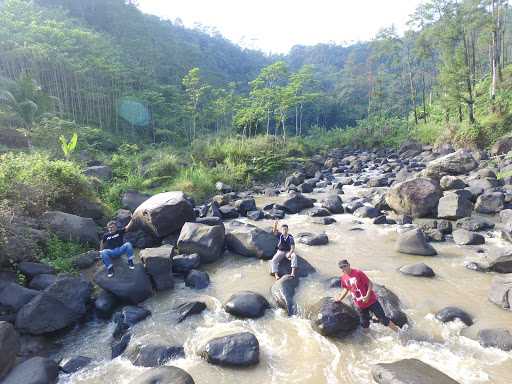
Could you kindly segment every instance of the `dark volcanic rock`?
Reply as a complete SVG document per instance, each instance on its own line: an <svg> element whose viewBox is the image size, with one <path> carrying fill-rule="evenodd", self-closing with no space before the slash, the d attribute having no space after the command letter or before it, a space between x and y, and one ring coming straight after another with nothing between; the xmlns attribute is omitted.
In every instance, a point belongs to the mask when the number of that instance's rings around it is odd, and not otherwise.
<svg viewBox="0 0 512 384"><path fill-rule="evenodd" d="M0 305L7 307L11 309L16 312L17 311L39 294L39 291L33 289L29 289L24 287L16 283L8 283L1 287L0 288Z"/></svg>
<svg viewBox="0 0 512 384"><path fill-rule="evenodd" d="M53 384L57 382L58 374L58 365L53 360L42 357L33 357L16 366L7 376L1 384Z"/></svg>
<svg viewBox="0 0 512 384"><path fill-rule="evenodd" d="M512 334L509 330L501 328L495 329L483 329L479 331L478 335L480 344L485 347L491 347L498 348L505 351L512 351Z"/></svg>
<svg viewBox="0 0 512 384"><path fill-rule="evenodd" d="M151 367L155 367L162 366L170 360L184 358L185 354L183 347L179 346L148 345L138 345L128 354L131 361L134 366Z"/></svg>
<svg viewBox="0 0 512 384"><path fill-rule="evenodd" d="M146 371L135 378L134 380L130 381L130 384L194 384L194 380L187 372L180 368L172 366L165 366L156 368Z"/></svg>
<svg viewBox="0 0 512 384"><path fill-rule="evenodd" d="M314 246L324 245L328 243L329 241L328 237L325 233L321 233L316 235L309 233L302 233L298 235L299 241L299 242L307 245Z"/></svg>
<svg viewBox="0 0 512 384"><path fill-rule="evenodd" d="M473 323L473 319L468 313L463 310L459 308L449 306L451 307L446 307L436 313L435 318L444 323L450 322L456 319L460 320L468 326L471 326Z"/></svg>
<svg viewBox="0 0 512 384"><path fill-rule="evenodd" d="M226 243L229 250L240 255L250 257L255 257L263 259L271 259L274 255L278 240L276 236L253 225L240 223L242 224L230 228L226 236Z"/></svg>
<svg viewBox="0 0 512 384"><path fill-rule="evenodd" d="M294 297L295 291L298 285L299 280L288 275L283 276L271 286L271 294L277 305L281 308L285 309L288 315L294 314L296 310L295 306Z"/></svg>
<svg viewBox="0 0 512 384"><path fill-rule="evenodd" d="M287 213L298 213L304 209L313 207L313 200L306 197L299 193L292 193L289 198L284 201L282 205L285 209Z"/></svg>
<svg viewBox="0 0 512 384"><path fill-rule="evenodd" d="M374 283L374 290L377 295L379 303L380 303L387 317L395 324L400 327L402 327L408 323L408 319L406 315L401 308L402 306L400 300L396 294L389 289L382 285Z"/></svg>
<svg viewBox="0 0 512 384"><path fill-rule="evenodd" d="M12 324L4 321L0 321L0 379L4 377L10 370L14 366L18 352L20 348L20 341L17 333L14 328Z"/></svg>
<svg viewBox="0 0 512 384"><path fill-rule="evenodd" d="M261 295L257 293L248 291L242 291L231 296L224 305L225 310L232 315L241 318L258 318L263 316L265 312L270 306L267 300Z"/></svg>
<svg viewBox="0 0 512 384"><path fill-rule="evenodd" d="M147 274L150 276L154 286L157 291L161 291L171 289L174 287L174 282L171 265L171 256L174 248L171 246L165 245L157 248L148 248L141 250L139 255L145 267Z"/></svg>
<svg viewBox="0 0 512 384"><path fill-rule="evenodd" d="M438 255L436 251L431 245L427 243L426 239L423 233L420 229L413 229L400 234L399 235L396 245L396 250L401 253L424 256L431 256Z"/></svg>
<svg viewBox="0 0 512 384"><path fill-rule="evenodd" d="M341 198L337 195L335 194L331 194L326 197L322 202L322 207L328 209L331 213L335 214L339 214L344 213L344 209L343 207Z"/></svg>
<svg viewBox="0 0 512 384"><path fill-rule="evenodd" d="M477 233L465 230L466 229L458 229L453 232L453 236L454 242L458 245L479 245L485 243L485 238L481 235Z"/></svg>
<svg viewBox="0 0 512 384"><path fill-rule="evenodd" d="M359 325L360 321L358 313L349 306L343 303L334 301L334 299L330 297L324 297L311 308L308 313L308 317L312 322L313 329L317 332L324 336L345 336L356 329Z"/></svg>
<svg viewBox="0 0 512 384"><path fill-rule="evenodd" d="M55 274L54 268L48 265L43 263L29 262L22 262L18 263L17 267L19 271L30 279L31 279L38 275L43 274Z"/></svg>
<svg viewBox="0 0 512 384"><path fill-rule="evenodd" d="M82 356L77 356L70 359L64 364L60 367L61 371L62 371L67 374L69 374L74 373L82 369L88 365L92 362L92 359L88 357Z"/></svg>
<svg viewBox="0 0 512 384"><path fill-rule="evenodd" d="M95 310L99 317L109 318L114 312L116 308L119 304L119 300L111 293L102 289L94 302Z"/></svg>
<svg viewBox="0 0 512 384"><path fill-rule="evenodd" d="M210 281L209 276L206 272L195 270L191 270L187 275L185 279L185 283L187 287L190 287L196 289L203 289L207 287L209 285Z"/></svg>
<svg viewBox="0 0 512 384"><path fill-rule="evenodd" d="M119 356L125 351L128 346L128 345L131 340L131 334L127 334L123 335L120 340L114 340L111 346L111 358L113 359Z"/></svg>
<svg viewBox="0 0 512 384"><path fill-rule="evenodd" d="M386 195L386 201L391 208L398 214L409 215L413 217L423 217L433 215L436 211L439 200L442 195L441 189L438 183L434 180L427 178L415 178L393 185Z"/></svg>
<svg viewBox="0 0 512 384"><path fill-rule="evenodd" d="M483 218L477 217L468 217L457 220L456 225L457 228L461 228L470 231L479 231L493 229L495 224L488 220Z"/></svg>
<svg viewBox="0 0 512 384"><path fill-rule="evenodd" d="M428 266L426 264L422 263L418 263L416 264L406 265L402 266L399 270L402 274L420 277L434 277L435 275L434 271Z"/></svg>
<svg viewBox="0 0 512 384"><path fill-rule="evenodd" d="M222 337L215 338L207 342L205 346L202 348L201 355L204 358L211 364L223 366L247 366L256 365L259 361L259 344L257 338L251 333L247 332L243 332Z"/></svg>
<svg viewBox="0 0 512 384"><path fill-rule="evenodd" d="M512 274L508 274L504 275L498 275L493 278L489 291L488 296L489 301L499 306L504 309L512 310Z"/></svg>
<svg viewBox="0 0 512 384"><path fill-rule="evenodd" d="M188 255L186 254L175 255L172 260L172 268L173 272L178 273L187 274L190 270L195 269L199 267L201 262L200 256L196 253Z"/></svg>
<svg viewBox="0 0 512 384"><path fill-rule="evenodd" d="M372 376L376 383L381 384L460 384L448 376L427 364L417 359L406 359L404 360L400 360L393 363L382 363L375 365L372 369Z"/></svg>
<svg viewBox="0 0 512 384"><path fill-rule="evenodd" d="M183 321L190 316L202 313L206 308L206 304L202 302L196 301L188 302L178 305L174 310L177 316L177 322L179 323Z"/></svg>
<svg viewBox="0 0 512 384"><path fill-rule="evenodd" d="M303 278L308 276L316 271L314 267L302 257L297 255L297 261L298 265L296 273L298 278ZM279 276L283 276L291 273L291 261L285 257L280 261L278 268L278 272Z"/></svg>

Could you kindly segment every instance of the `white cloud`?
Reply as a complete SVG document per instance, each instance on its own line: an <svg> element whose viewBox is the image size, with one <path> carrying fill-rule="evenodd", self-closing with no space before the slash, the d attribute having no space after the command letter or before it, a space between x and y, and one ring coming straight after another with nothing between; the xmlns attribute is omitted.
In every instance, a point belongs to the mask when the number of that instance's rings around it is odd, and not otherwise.
<svg viewBox="0 0 512 384"><path fill-rule="evenodd" d="M267 52L285 53L295 44L309 45L324 42L332 42L341 43L371 39L382 28L395 24L399 31L403 30L408 17L422 0L317 0L313 1L281 0L149 0L139 0L139 8L144 12L154 14L166 19L180 18L186 26L192 27L197 23L215 28L223 35L232 41L246 47L262 49Z"/></svg>

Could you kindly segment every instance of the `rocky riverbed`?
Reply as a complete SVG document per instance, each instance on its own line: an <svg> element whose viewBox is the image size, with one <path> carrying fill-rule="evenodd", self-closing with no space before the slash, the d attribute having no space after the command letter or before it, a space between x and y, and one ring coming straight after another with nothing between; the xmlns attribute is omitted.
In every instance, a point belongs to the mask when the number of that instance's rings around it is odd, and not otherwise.
<svg viewBox="0 0 512 384"><path fill-rule="evenodd" d="M131 192L123 197L124 208L115 217L123 225L133 216L139 229L126 237L139 249L137 269L130 271L122 261L116 263L116 277L108 279L94 251L75 257L75 266L81 270L80 276L57 276L49 266L28 262L17 263L17 272L26 276L26 286L18 285L14 271L2 271L0 288L2 355L0 370L5 383L154 383L211 383L216 382L279 383L512 383L512 178L507 173L512 164L498 147L493 153L425 147L411 141L398 150L359 151L346 149L333 150L326 157L316 156L288 176L280 185L254 187L253 191L233 192L230 187L218 182L219 194L206 204L198 205L181 192L169 192L150 197ZM339 292L337 261L345 257L371 277L388 316L405 329L398 335L376 323L368 335L362 332L351 304L334 304L331 298ZM269 232L273 219L282 219L294 234L300 259L298 279L283 278L276 283L269 275L268 259L272 257L277 241ZM93 245L98 241L96 224L91 217L81 217L62 212L44 214L44 225L34 226L34 231L49 231ZM285 260L281 268L283 274L290 270Z"/></svg>

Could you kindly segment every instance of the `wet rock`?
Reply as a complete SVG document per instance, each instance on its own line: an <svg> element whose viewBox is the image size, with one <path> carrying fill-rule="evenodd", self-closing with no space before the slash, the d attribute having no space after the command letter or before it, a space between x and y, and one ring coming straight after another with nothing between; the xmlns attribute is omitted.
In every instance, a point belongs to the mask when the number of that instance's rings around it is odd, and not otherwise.
<svg viewBox="0 0 512 384"><path fill-rule="evenodd" d="M440 371L421 361L416 359L407 359L389 363L381 363L372 367L372 376L376 383L381 384L459 384L459 383Z"/></svg>
<svg viewBox="0 0 512 384"><path fill-rule="evenodd" d="M4 321L0 321L0 379L4 377L10 370L14 365L16 361L17 354L20 348L20 341L17 333L14 328L12 324Z"/></svg>
<svg viewBox="0 0 512 384"><path fill-rule="evenodd" d="M73 267L79 270L82 270L87 269L95 265L97 260L100 259L100 255L98 251L92 250L74 257L72 261L72 263Z"/></svg>
<svg viewBox="0 0 512 384"><path fill-rule="evenodd" d="M396 184L390 188L386 196L386 201L391 208L398 214L409 215L413 217L421 217L430 216L435 213L442 194L439 184L434 180L427 178L415 178Z"/></svg>
<svg viewBox="0 0 512 384"><path fill-rule="evenodd" d="M185 279L185 285L192 288L197 289L203 289L207 287L209 285L210 281L209 276L206 272L195 270L191 270L187 275Z"/></svg>
<svg viewBox="0 0 512 384"><path fill-rule="evenodd" d="M458 245L479 245L485 243L485 237L475 232L468 231L464 229L458 229L453 232L453 236L454 242Z"/></svg>
<svg viewBox="0 0 512 384"><path fill-rule="evenodd" d="M276 236L257 227L249 224L241 224L243 225L231 226L226 236L226 243L229 250L240 255L248 257L255 257L263 259L271 259L274 255L278 240Z"/></svg>
<svg viewBox="0 0 512 384"><path fill-rule="evenodd" d="M324 336L345 336L355 330L359 325L360 321L358 313L349 306L341 302L336 302L332 297L325 297L311 307L308 313L308 317L311 321L314 330Z"/></svg>
<svg viewBox="0 0 512 384"><path fill-rule="evenodd" d="M278 209L274 208L275 209L271 209L269 212L265 213L265 218L268 219L276 220L277 219L283 219L285 216L285 211L283 210Z"/></svg>
<svg viewBox="0 0 512 384"><path fill-rule="evenodd" d="M483 329L479 331L478 336L480 345L484 347L489 347L498 348L505 351L512 351L512 334L509 330L502 328L498 328L496 329Z"/></svg>
<svg viewBox="0 0 512 384"><path fill-rule="evenodd" d="M507 274L503 275L498 275L493 278L491 284L489 291L488 296L489 301L499 306L504 309L508 310L512 310L512 274Z"/></svg>
<svg viewBox="0 0 512 384"><path fill-rule="evenodd" d="M106 270L102 268L102 269L94 275L94 282L102 288L116 296L119 300L135 304L142 302L151 296L153 292L151 282L142 264L136 264L134 270L130 270L127 265L123 260L115 260L113 264L115 272L114 277L109 278L107 275Z"/></svg>
<svg viewBox="0 0 512 384"><path fill-rule="evenodd" d="M468 186L467 185L463 180L455 176L450 176L448 175L444 176L440 179L440 185L443 191L450 190L454 190L463 189Z"/></svg>
<svg viewBox="0 0 512 384"><path fill-rule="evenodd" d="M316 235L309 233L301 233L303 234L299 234L299 242L310 246L317 246L324 245L328 244L329 240L327 235L325 233L321 233Z"/></svg>
<svg viewBox="0 0 512 384"><path fill-rule="evenodd" d="M6 283L0 290L0 305L7 307L11 309L16 312L17 311L39 294L39 291L33 289L29 289L24 287L16 283Z"/></svg>
<svg viewBox="0 0 512 384"><path fill-rule="evenodd" d="M144 308L136 306L124 306L122 310L114 315L114 322L116 323L116 327L113 334L114 338L118 338L124 334L129 328L145 319L151 315L150 311Z"/></svg>
<svg viewBox="0 0 512 384"><path fill-rule="evenodd" d="M57 382L58 374L58 365L51 359L40 357L33 357L14 367L1 384L53 384Z"/></svg>
<svg viewBox="0 0 512 384"><path fill-rule="evenodd" d="M195 218L194 210L187 197L183 192L165 192L153 196L140 205L133 214L133 218L138 225L149 232L160 238L181 230L185 222L193 222Z"/></svg>
<svg viewBox="0 0 512 384"><path fill-rule="evenodd" d="M62 240L67 241L71 240L90 245L95 246L99 245L99 239L96 224L91 218L85 218L63 212L55 211L49 211L44 213L41 219L42 225Z"/></svg>
<svg viewBox="0 0 512 384"><path fill-rule="evenodd" d="M502 192L490 192L480 195L478 198L475 205L475 211L482 213L496 213L500 211L504 208L504 196Z"/></svg>
<svg viewBox="0 0 512 384"><path fill-rule="evenodd" d="M313 207L309 212L309 216L312 217L325 217L330 215L331 213L330 211L325 208L317 207Z"/></svg>
<svg viewBox="0 0 512 384"><path fill-rule="evenodd" d="M332 194L325 197L321 203L321 207L328 209L331 213L335 214L339 214L344 213L343 203L341 198L336 194Z"/></svg>
<svg viewBox="0 0 512 384"><path fill-rule="evenodd" d="M271 295L274 300L278 306L286 311L289 316L294 314L296 310L294 299L295 291L298 285L299 280L288 275L284 275L272 285L271 290Z"/></svg>
<svg viewBox="0 0 512 384"><path fill-rule="evenodd" d="M436 319L444 323L451 322L457 319L461 320L465 324L470 327L473 323L472 317L468 313L461 309L456 307L449 306L444 308L435 314Z"/></svg>
<svg viewBox="0 0 512 384"><path fill-rule="evenodd" d="M425 171L428 176L433 176L439 179L443 174L454 175L459 175L467 173L477 168L478 164L470 152L465 150L459 150L457 151L441 157L429 162Z"/></svg>
<svg viewBox="0 0 512 384"><path fill-rule="evenodd" d="M296 276L300 278L306 277L315 272L315 268L308 262L303 258L297 255L297 262L298 266L296 272ZM291 273L291 261L285 257L280 261L278 268L278 272L279 276L287 275Z"/></svg>
<svg viewBox="0 0 512 384"><path fill-rule="evenodd" d="M156 368L146 371L135 378L134 380L130 381L130 384L194 384L194 380L187 372L180 368L172 366L165 366Z"/></svg>
<svg viewBox="0 0 512 384"><path fill-rule="evenodd" d="M33 262L22 262L17 264L17 269L29 279L31 279L38 275L43 274L55 274L54 268L48 265L43 263Z"/></svg>
<svg viewBox="0 0 512 384"><path fill-rule="evenodd" d="M89 365L92 361L92 359L88 357L82 356L77 356L70 359L64 364L59 367L61 371L62 371L67 374L71 374L76 372L84 368Z"/></svg>
<svg viewBox="0 0 512 384"><path fill-rule="evenodd" d="M241 318L257 318L262 317L270 306L267 300L261 295L257 293L249 291L242 291L231 296L224 305L224 309L233 316Z"/></svg>
<svg viewBox="0 0 512 384"><path fill-rule="evenodd" d="M202 302L196 301L191 302L187 302L180 305L173 309L177 315L177 322L179 323L191 316L202 313L206 308L206 304Z"/></svg>
<svg viewBox="0 0 512 384"><path fill-rule="evenodd" d="M486 219L479 217L468 217L457 220L456 225L457 228L461 228L470 231L479 231L493 229L495 224Z"/></svg>
<svg viewBox="0 0 512 384"><path fill-rule="evenodd" d="M408 275L419 277L434 277L435 275L434 271L427 265L423 263L416 263L418 264L405 265L401 267L400 267L399 271L403 274Z"/></svg>
<svg viewBox="0 0 512 384"><path fill-rule="evenodd" d="M113 314L116 308L119 304L119 300L111 293L105 290L101 290L94 302L94 306L97 313L99 317L108 318Z"/></svg>
<svg viewBox="0 0 512 384"><path fill-rule="evenodd" d="M40 274L31 279L29 285L27 286L31 289L36 290L43 290L55 282L57 278L56 275L50 274Z"/></svg>
<svg viewBox="0 0 512 384"><path fill-rule="evenodd" d="M413 229L399 234L396 245L396 250L401 253L424 256L433 256L438 255L436 251L431 245L427 243L424 233L419 229Z"/></svg>
<svg viewBox="0 0 512 384"><path fill-rule="evenodd" d="M374 218L378 217L381 213L379 210L373 207L364 206L359 208L352 214L355 216L361 218Z"/></svg>
<svg viewBox="0 0 512 384"><path fill-rule="evenodd" d="M264 191L264 196L270 197L274 197L279 195L280 193L281 192L277 189L273 188L266 188Z"/></svg>
<svg viewBox="0 0 512 384"><path fill-rule="evenodd" d="M282 205L285 209L287 213L292 213L290 214L298 213L303 210L308 208L312 208L314 205L312 200L306 197L299 193L292 193L289 198L284 201Z"/></svg>
<svg viewBox="0 0 512 384"><path fill-rule="evenodd" d="M124 242L130 242L134 248L138 248L140 249L156 247L160 245L161 243L160 239L155 236L154 234L149 232L145 230L138 230L134 231L127 232L124 236ZM171 235L163 239L167 243L172 235Z"/></svg>
<svg viewBox="0 0 512 384"><path fill-rule="evenodd" d="M397 295L392 291L385 286L374 283L374 290L377 295L379 303L380 303L387 317L395 324L401 328L408 323L408 319L406 314L401 309L402 305Z"/></svg>
<svg viewBox="0 0 512 384"><path fill-rule="evenodd" d="M134 366L151 367L157 367L166 364L168 361L185 357L185 353L183 347L177 346L147 345L137 345L129 354L129 358Z"/></svg>
<svg viewBox="0 0 512 384"><path fill-rule="evenodd" d="M453 193L448 193L439 200L438 211L438 217L441 218L455 220L465 217L471 216L473 208L473 204L468 200L457 194Z"/></svg>
<svg viewBox="0 0 512 384"><path fill-rule="evenodd" d="M310 222L317 224L325 225L329 225L337 222L336 221L333 217L322 217L320 218L315 218Z"/></svg>
<svg viewBox="0 0 512 384"><path fill-rule="evenodd" d="M202 349L201 356L206 359L208 363L223 366L249 366L258 364L259 360L259 344L257 338L251 333L247 332L243 332L221 337L215 338L207 342L205 346Z"/></svg>
<svg viewBox="0 0 512 384"><path fill-rule="evenodd" d="M172 260L172 268L173 272L178 273L186 274L193 269L197 269L200 265L201 261L200 256L196 253L188 255L186 254L175 255Z"/></svg>
<svg viewBox="0 0 512 384"><path fill-rule="evenodd" d="M171 246L165 245L157 248L147 248L141 251L139 255L145 267L147 273L151 278L153 285L157 291L162 291L174 288L174 281L171 266L171 255L174 248Z"/></svg>
<svg viewBox="0 0 512 384"><path fill-rule="evenodd" d="M111 358L114 359L119 356L125 351L129 344L131 340L131 334L127 334L123 335L120 340L115 340L112 342L111 349Z"/></svg>

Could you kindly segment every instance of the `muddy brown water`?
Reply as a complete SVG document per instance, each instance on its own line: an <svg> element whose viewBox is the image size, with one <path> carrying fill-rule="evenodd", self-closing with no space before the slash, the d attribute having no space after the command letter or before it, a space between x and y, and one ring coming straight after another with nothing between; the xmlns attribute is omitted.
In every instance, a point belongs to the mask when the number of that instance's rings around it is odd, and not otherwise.
<svg viewBox="0 0 512 384"><path fill-rule="evenodd" d="M211 284L206 290L196 291L185 287L183 282L177 282L174 291L158 294L142 304L153 312L150 318L134 326L131 344L184 345L187 358L168 362L189 371L197 384L232 384L288 383L301 384L367 384L372 382L370 369L373 364L407 358L417 358L439 369L464 384L489 383L512 384L512 353L491 348L485 349L466 335L476 334L479 328L494 327L512 328L512 314L488 302L487 295L493 274L482 274L464 268L464 261L480 259L508 247L502 240L488 239L484 247L459 247L450 242L433 244L440 255L433 257L419 257L400 254L393 250L398 228L394 226L376 226L363 219L361 224L354 224L352 215L334 215L338 223L327 226L312 223L306 214L287 216L284 221L289 224L291 233L326 231L330 241L326 246L310 247L298 243L296 251L316 268L317 273L301 281L295 297L299 307L299 316L287 317L281 309L270 309L263 318L255 320L237 320L223 311L222 304L232 294L242 290L250 290L261 293L272 303L269 291L273 280L268 274L268 262L228 254L220 261L203 268L210 274ZM326 279L338 275L337 261L341 258L348 258L354 266L365 271L373 281L392 289L401 299L412 324L406 335L399 336L381 325L373 324L368 335L360 331L343 340L325 338L313 331L308 320L301 315L308 306L322 297L336 295L338 290L327 288ZM96 362L85 370L72 375L61 375L59 383L72 384L125 384L149 368L134 367L125 357L110 360L110 344L114 323L92 322L75 329L59 340L63 346L56 358L83 355L94 358ZM209 365L196 354L207 339L246 329L256 335L260 344L260 362L255 368L233 369ZM435 319L434 313L448 305L460 306L474 316L475 324L468 329L460 322L442 324ZM172 308L186 300L204 300L208 308L201 316L195 316L177 325L173 319ZM433 279L409 277L400 274L397 270L401 265L425 261L438 275ZM257 198L258 207L283 198ZM267 228L272 222L264 219L255 224ZM316 192L312 197L321 198ZM476 253L481 248L485 253Z"/></svg>

